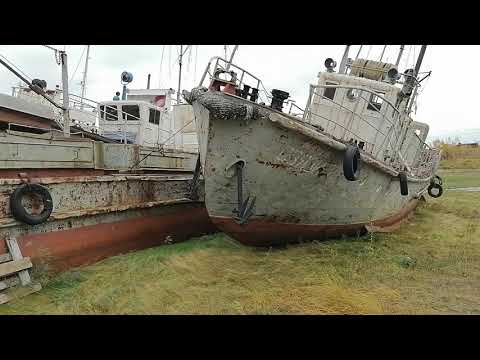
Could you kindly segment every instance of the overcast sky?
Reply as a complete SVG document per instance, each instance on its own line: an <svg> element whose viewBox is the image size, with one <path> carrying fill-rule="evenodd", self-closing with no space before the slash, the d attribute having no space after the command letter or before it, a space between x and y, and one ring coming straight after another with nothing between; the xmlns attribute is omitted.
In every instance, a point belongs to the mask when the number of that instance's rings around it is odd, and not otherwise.
<svg viewBox="0 0 480 360"><path fill-rule="evenodd" d="M432 76L426 80L419 98L416 119L430 125L431 133L468 128L480 128L479 117L473 109L478 100L478 92L474 85L479 83L480 73L474 66L470 71L469 63L476 63L480 54L480 46L476 45L431 45L427 49L421 71L432 71ZM97 101L111 100L116 91L121 91L120 74L124 71L132 72L134 79L129 88L146 88L148 73L152 75L151 88L177 88L179 46L175 45L91 45L90 50L86 97ZM308 84L316 83L318 71L324 71L324 59L331 56L339 65L345 45L291 45L287 46L271 45L240 45L235 56L234 62L260 78L268 90L276 88L289 92L299 106L304 107L308 94ZM45 79L50 90L61 84L61 67L56 64L53 51L40 45L0 46L0 54L12 62L31 78ZM189 90L197 84L211 56L224 56L224 45L194 45L184 56L182 76L182 89ZM81 95L80 84L83 74L86 54L84 45L66 45L70 83L70 92ZM18 84L18 79L4 67L0 65L0 92L11 95L11 87ZM418 55L420 47L407 45L400 66L400 72L414 65L414 56ZM364 45L360 57L379 58L383 46ZM394 63L400 46L389 45L383 59ZM352 46L349 57L355 57L360 46ZM65 45L50 45L63 50ZM228 45L229 55L234 45Z"/></svg>

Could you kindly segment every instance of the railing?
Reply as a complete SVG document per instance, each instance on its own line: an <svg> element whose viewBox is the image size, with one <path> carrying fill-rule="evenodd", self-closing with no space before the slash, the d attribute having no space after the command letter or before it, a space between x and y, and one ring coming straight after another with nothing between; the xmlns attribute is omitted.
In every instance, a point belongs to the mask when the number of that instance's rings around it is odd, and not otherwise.
<svg viewBox="0 0 480 360"><path fill-rule="evenodd" d="M412 167L414 170L414 174L418 177L425 177L430 175L434 173L437 169L440 162L441 153L440 149L433 148L424 142L417 136L421 141L421 146L417 149L417 153L415 155L415 161Z"/></svg>
<svg viewBox="0 0 480 360"><path fill-rule="evenodd" d="M227 72L233 71L232 68L236 70L237 72L234 71L238 80L237 87L240 88L248 82L245 80L245 75L247 76L247 80L249 79L256 82L256 88L259 92L259 96L260 98L262 93L266 98L261 100L267 103L267 98L271 98L270 92L266 89L262 81L257 77L246 70L220 57L217 56L210 59L200 81L199 86L204 86L205 80L208 74L210 80L215 79L215 74L220 70ZM211 71L211 66L214 62L213 71Z"/></svg>
<svg viewBox="0 0 480 360"><path fill-rule="evenodd" d="M302 121L313 126L338 140L346 142L355 141L365 151L369 153L377 160L387 164L398 170L406 169L413 175L423 174L427 170L427 162L436 156L436 150L431 148L419 138L421 142L413 159L405 159L401 150L408 133L412 120L387 99L378 93L365 87L334 85L311 85L308 101L303 116ZM324 95L324 89L335 88L333 99ZM376 98L376 102L371 100Z"/></svg>
<svg viewBox="0 0 480 360"><path fill-rule="evenodd" d="M375 159L384 163L399 171L406 169L413 176L424 176L436 166L434 161L438 156L438 150L429 148L422 139L413 159L406 159L401 151L405 140L409 135L410 126L413 121L406 112L398 109L395 105L382 95L365 87L334 85L311 85L307 104L304 111L290 99L289 115L304 123L314 127L316 131L321 131L338 140L349 142L354 141L365 151L371 154ZM260 79L239 66L235 65L220 57L213 57L209 62L201 78L199 86L204 86L205 79L209 74L210 80L217 79L218 71L229 72L232 68L237 71L235 79L236 87L240 88L244 84L246 75L256 82L259 93L263 92L267 98L272 98ZM326 106L333 110L325 115L318 112L314 113L311 108L317 106ZM335 92L334 100L324 96L323 89L334 88ZM327 124L323 127L314 123L315 118L324 119ZM292 114L293 107L301 111L300 113ZM343 124L338 120L343 116ZM338 97L339 90L344 93Z"/></svg>

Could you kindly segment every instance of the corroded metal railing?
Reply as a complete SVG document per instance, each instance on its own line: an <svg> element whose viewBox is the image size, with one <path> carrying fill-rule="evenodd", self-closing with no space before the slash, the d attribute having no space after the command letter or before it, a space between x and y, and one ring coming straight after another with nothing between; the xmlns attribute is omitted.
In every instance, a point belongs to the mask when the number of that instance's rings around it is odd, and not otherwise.
<svg viewBox="0 0 480 360"><path fill-rule="evenodd" d="M289 115L308 126L314 127L316 131L320 131L333 138L345 142L356 141L363 150L370 154L376 159L399 171L407 170L413 176L426 176L431 175L438 165L438 150L430 148L422 139L413 159L406 159L402 151L405 141L409 135L413 121L406 112L399 109L390 101L379 93L364 87L356 86L330 85L310 85L310 91L306 106L304 110L292 102L290 106ZM250 76L257 84L257 89L265 94L267 98L272 98L260 79L242 68L220 57L213 57L209 62L202 76L199 86L203 86L208 74L211 80L215 80L218 69L225 72L232 68L240 73L234 79L236 87L240 88L245 82L245 75ZM316 105L326 105L337 111L336 120L333 116L323 115L311 110ZM323 90L329 88L345 90L341 97L336 96L332 99L323 95ZM372 136L362 136L359 131L355 131L354 127L360 120L363 129L370 128ZM313 121L315 117L326 120L326 127L320 126ZM343 112L344 120L343 124L338 121L339 112ZM297 108L302 113L292 114L292 107ZM381 119L375 124L371 122L372 118ZM375 98L381 100L381 103L371 101ZM352 101L356 104L351 107Z"/></svg>
<svg viewBox="0 0 480 360"><path fill-rule="evenodd" d="M256 84L256 89L258 89L259 93L263 93L267 99L272 97L269 92L268 92L263 83L258 77L252 74L239 66L232 63L220 57L216 56L217 57L212 57L209 61L200 81L199 86L204 86L206 77L209 75L209 80L213 80L218 72L219 71L229 72L231 71L235 72L236 78L236 86L240 88L245 85L248 79L253 80ZM212 70L212 64L214 64L213 71Z"/></svg>
<svg viewBox="0 0 480 360"><path fill-rule="evenodd" d="M323 119L326 126L318 129L339 140L348 141L356 140L362 143L363 150L371 154L374 158L387 164L398 170L408 168L413 174L415 170L412 166L415 160L411 164L407 163L401 151L405 139L410 125L414 121L391 102L380 94L365 87L334 85L311 85L309 96L302 120L303 122L313 125L316 119ZM338 96L336 90L334 99L325 96L323 90L329 88L347 90L343 91L343 95ZM313 111L316 106L325 106L335 110L328 115ZM371 133L368 137L355 130L359 121L363 128L369 128ZM372 101L373 96L381 100L380 104ZM338 119L343 116L343 125ZM372 124L372 119L377 119L376 124ZM421 141L422 146L427 144Z"/></svg>

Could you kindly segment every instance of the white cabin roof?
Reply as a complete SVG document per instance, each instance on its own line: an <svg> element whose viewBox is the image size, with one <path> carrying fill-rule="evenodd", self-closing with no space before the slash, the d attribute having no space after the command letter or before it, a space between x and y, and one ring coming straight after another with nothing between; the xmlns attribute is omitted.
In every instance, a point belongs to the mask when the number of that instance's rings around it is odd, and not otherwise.
<svg viewBox="0 0 480 360"><path fill-rule="evenodd" d="M127 95L144 95L153 96L166 95L170 94L171 95L175 93L175 90L171 89L128 89L127 91Z"/></svg>

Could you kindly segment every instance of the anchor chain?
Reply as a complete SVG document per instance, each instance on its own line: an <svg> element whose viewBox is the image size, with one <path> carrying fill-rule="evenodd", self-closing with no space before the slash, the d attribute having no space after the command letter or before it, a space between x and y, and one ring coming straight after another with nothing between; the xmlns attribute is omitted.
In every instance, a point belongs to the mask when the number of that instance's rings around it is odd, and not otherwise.
<svg viewBox="0 0 480 360"><path fill-rule="evenodd" d="M195 201L199 199L198 191L199 179L201 172L201 168L200 155L198 155L195 169L193 177L189 187L189 191L188 195L187 195L190 199Z"/></svg>
<svg viewBox="0 0 480 360"><path fill-rule="evenodd" d="M236 162L237 186L237 208L232 211L235 215L234 219L238 224L242 225L247 223L249 219L253 214L253 208L256 201L256 197L253 197L251 201L248 195L244 202L243 197L243 182L244 162Z"/></svg>

